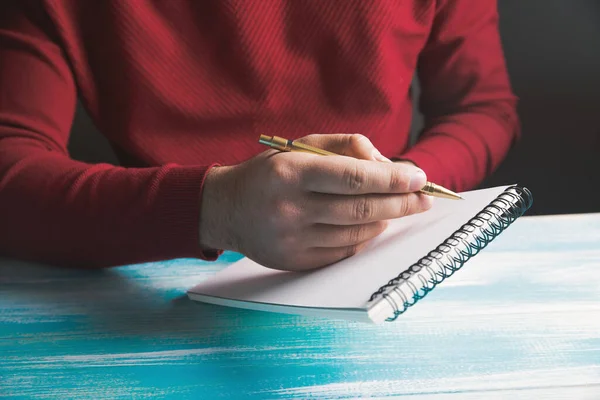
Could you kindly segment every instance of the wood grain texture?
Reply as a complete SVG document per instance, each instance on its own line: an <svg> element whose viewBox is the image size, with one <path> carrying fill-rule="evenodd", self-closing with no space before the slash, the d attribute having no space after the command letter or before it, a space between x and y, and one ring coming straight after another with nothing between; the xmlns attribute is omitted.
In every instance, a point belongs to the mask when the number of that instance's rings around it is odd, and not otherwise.
<svg viewBox="0 0 600 400"><path fill-rule="evenodd" d="M231 309L191 302L184 291L240 257L229 253L216 263L182 260L124 267L106 271L84 272L40 266L9 260L0 260L0 396L19 398L218 398L222 397L279 398L379 398L400 397L406 399L593 399L600 398L600 214L548 217L522 217L459 272L396 321L380 326Z"/></svg>

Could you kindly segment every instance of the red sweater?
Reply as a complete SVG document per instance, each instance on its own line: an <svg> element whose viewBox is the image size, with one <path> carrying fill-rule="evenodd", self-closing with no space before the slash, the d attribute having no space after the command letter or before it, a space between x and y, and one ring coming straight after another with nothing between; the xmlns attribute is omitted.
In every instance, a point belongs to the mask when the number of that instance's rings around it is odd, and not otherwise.
<svg viewBox="0 0 600 400"><path fill-rule="evenodd" d="M198 247L199 213L204 175L212 163L235 164L265 150L256 142L260 132L296 138L310 133L357 132L367 135L386 157L410 159L426 171L430 180L456 190L472 189L501 162L518 133L515 98L508 82L499 36L496 2L491 0L315 0L295 1L273 0L101 0L2 0L0 7L0 254L58 264L97 267L181 257L215 258L216 252L202 253ZM66 148L77 98L81 99L95 123L121 157L123 167L87 164L70 159ZM418 143L409 149L409 132L412 110L410 86L416 70L423 90L420 107L427 123Z"/></svg>

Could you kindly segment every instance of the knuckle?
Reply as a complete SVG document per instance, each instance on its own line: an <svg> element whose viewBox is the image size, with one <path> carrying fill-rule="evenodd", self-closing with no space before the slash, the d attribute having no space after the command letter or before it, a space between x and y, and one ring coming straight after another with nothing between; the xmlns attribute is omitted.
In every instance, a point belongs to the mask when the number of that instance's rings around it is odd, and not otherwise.
<svg viewBox="0 0 600 400"><path fill-rule="evenodd" d="M361 134L350 134L348 141L348 147L351 148L355 152L361 154L371 154L373 146L370 140L365 136Z"/></svg>
<svg viewBox="0 0 600 400"><path fill-rule="evenodd" d="M344 173L344 180L347 186L351 191L355 192L359 190L366 185L368 179L368 175L366 169L358 164L354 164L353 166L347 168Z"/></svg>
<svg viewBox="0 0 600 400"><path fill-rule="evenodd" d="M399 191L404 191L408 190L409 182L407 178L406 174L395 168L391 170L389 181L389 187L391 194Z"/></svg>
<svg viewBox="0 0 600 400"><path fill-rule="evenodd" d="M368 138L362 134L354 133L349 136L349 141L350 145L355 146L360 145L360 144L369 142Z"/></svg>
<svg viewBox="0 0 600 400"><path fill-rule="evenodd" d="M365 233L365 229L362 225L358 225L349 229L348 235L349 243L352 244L356 244L362 242Z"/></svg>
<svg viewBox="0 0 600 400"><path fill-rule="evenodd" d="M284 181L288 180L292 172L290 167L286 161L281 157L271 157L269 162L270 174L271 178L277 181Z"/></svg>
<svg viewBox="0 0 600 400"><path fill-rule="evenodd" d="M411 208L410 197L405 195L400 197L400 204L398 208L400 216L405 216L409 215Z"/></svg>
<svg viewBox="0 0 600 400"><path fill-rule="evenodd" d="M365 197L361 196L356 199L354 203L353 210L353 217L355 221L361 222L369 220L373 217L374 213L374 205L373 201Z"/></svg>

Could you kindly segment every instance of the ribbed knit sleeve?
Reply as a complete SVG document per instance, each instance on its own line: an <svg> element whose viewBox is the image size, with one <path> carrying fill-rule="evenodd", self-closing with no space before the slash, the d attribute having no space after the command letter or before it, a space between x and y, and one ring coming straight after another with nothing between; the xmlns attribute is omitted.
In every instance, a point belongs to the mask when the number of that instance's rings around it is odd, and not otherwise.
<svg viewBox="0 0 600 400"><path fill-rule="evenodd" d="M0 25L0 254L25 259L79 267L101 267L179 257L196 257L213 259L219 255L217 251L201 252L198 242L200 210L204 177L211 165L184 166L170 165L141 169L128 169L105 164L91 165L69 159L66 147L76 101L76 89L72 73L61 49L54 41L53 33L45 24L41 10L25 8L25 2L9 0L1 5Z"/></svg>
<svg viewBox="0 0 600 400"><path fill-rule="evenodd" d="M496 169L520 133L520 128L516 110L517 99L512 93L506 69L498 28L498 17L496 0L439 0L431 34L418 60L418 74L422 89L420 109L425 118L426 125L417 145L397 157L413 161L426 172L430 180L457 191L470 190Z"/></svg>

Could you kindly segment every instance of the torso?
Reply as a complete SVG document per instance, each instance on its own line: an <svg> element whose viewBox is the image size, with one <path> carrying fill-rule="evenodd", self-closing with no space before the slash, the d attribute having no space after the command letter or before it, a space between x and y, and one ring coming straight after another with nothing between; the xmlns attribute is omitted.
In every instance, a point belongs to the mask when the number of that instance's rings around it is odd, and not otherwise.
<svg viewBox="0 0 600 400"><path fill-rule="evenodd" d="M204 162L238 163L264 149L256 143L260 132L294 138L311 133L358 132L367 135L388 156L406 147L412 114L410 88L419 54L428 37L434 14L434 1L352 0L333 1L233 0L110 1L94 2L75 0L47 1L47 8L57 27L83 99L93 119L112 144L148 166L167 163L196 164Z"/></svg>

